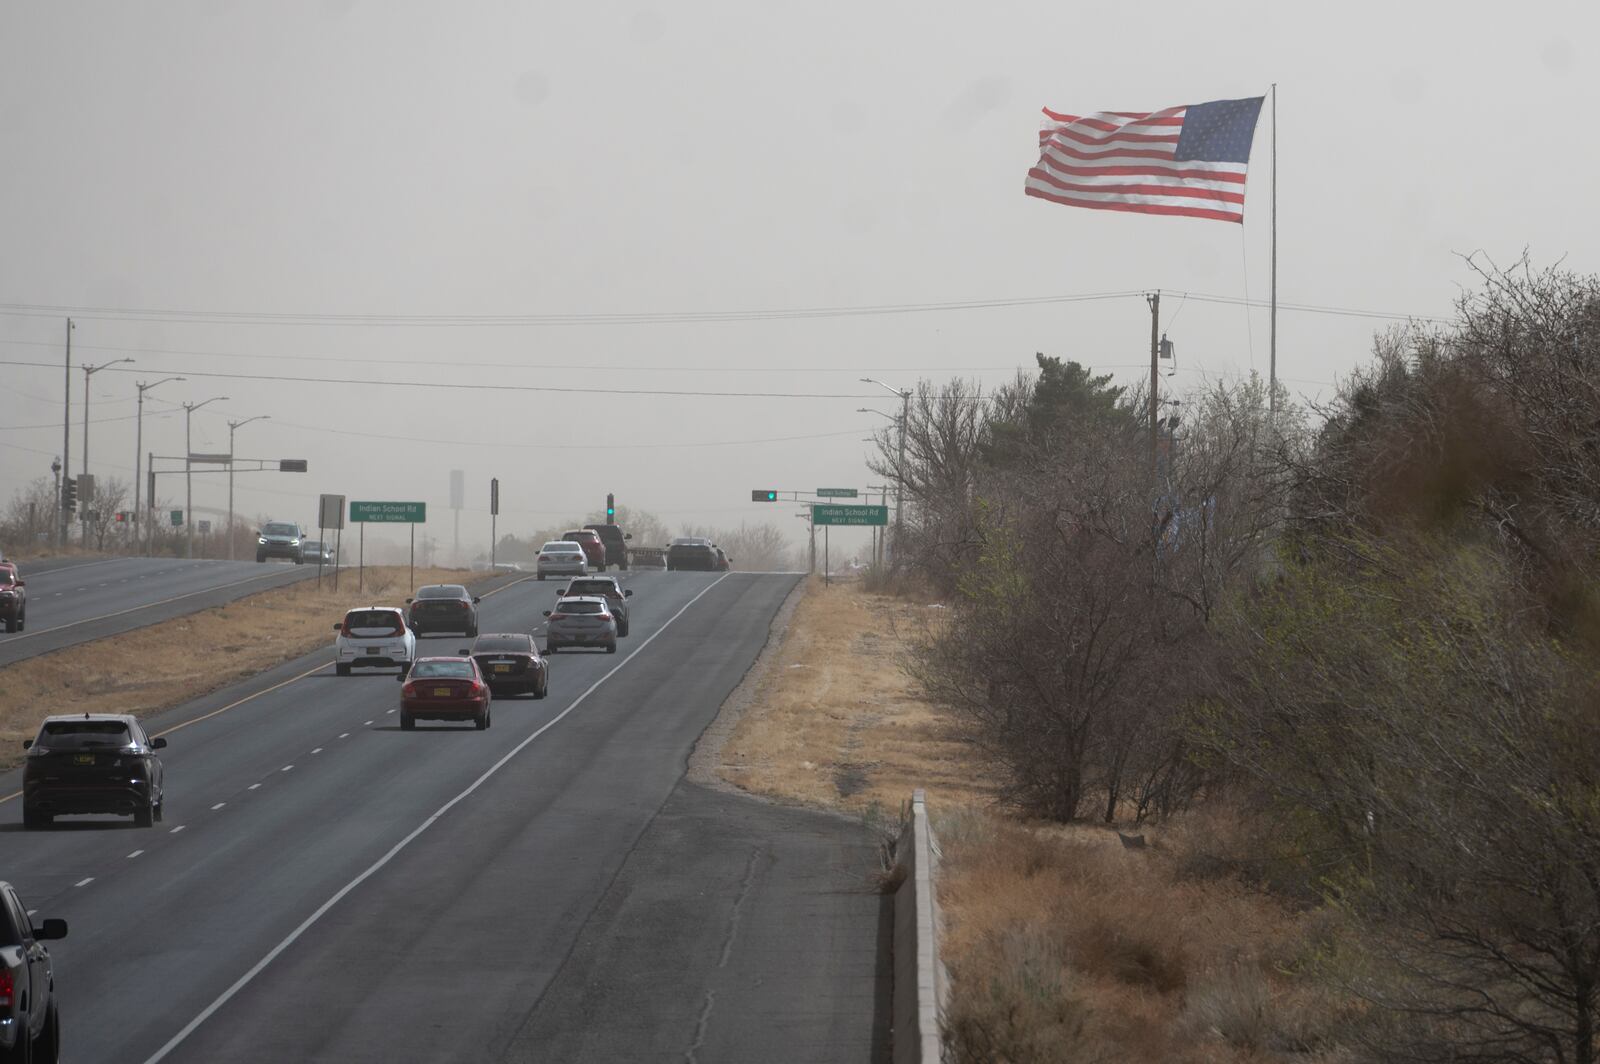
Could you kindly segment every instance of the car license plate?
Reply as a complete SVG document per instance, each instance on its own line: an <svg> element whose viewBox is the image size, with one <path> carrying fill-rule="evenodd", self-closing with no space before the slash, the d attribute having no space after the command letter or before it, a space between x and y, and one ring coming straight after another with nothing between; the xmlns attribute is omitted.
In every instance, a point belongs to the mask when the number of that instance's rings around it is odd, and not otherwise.
<svg viewBox="0 0 1600 1064"><path fill-rule="evenodd" d="M509 664L497 664L493 666L493 671L497 673L510 673L512 666Z"/></svg>
<svg viewBox="0 0 1600 1064"><path fill-rule="evenodd" d="M381 653L382 648L378 647L367 647L365 649L367 654L374 655Z"/></svg>
<svg viewBox="0 0 1600 1064"><path fill-rule="evenodd" d="M73 759L74 765L91 765L95 764L95 755L91 754L76 754Z"/></svg>
<svg viewBox="0 0 1600 1064"><path fill-rule="evenodd" d="M449 697L451 693L450 689L446 688L432 688L432 694L436 697Z"/></svg>

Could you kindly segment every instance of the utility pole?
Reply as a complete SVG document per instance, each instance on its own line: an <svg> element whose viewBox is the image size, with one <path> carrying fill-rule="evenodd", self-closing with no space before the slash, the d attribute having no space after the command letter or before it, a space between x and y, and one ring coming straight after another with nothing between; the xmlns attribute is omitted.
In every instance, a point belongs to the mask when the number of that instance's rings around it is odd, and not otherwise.
<svg viewBox="0 0 1600 1064"><path fill-rule="evenodd" d="M228 546L228 560L234 560L235 552L234 485L234 435L237 428L256 420L268 419L271 415L259 415L246 419L228 422L230 433L229 439L228 486L228 519L227 524Z"/></svg>
<svg viewBox="0 0 1600 1064"><path fill-rule="evenodd" d="M186 503L184 515L185 533L185 558L192 558L193 540L191 433L192 413L197 409L215 401L226 400L230 397L223 396L208 399L199 403L183 403L185 413L185 463L186 485Z"/></svg>
<svg viewBox="0 0 1600 1064"><path fill-rule="evenodd" d="M1158 459L1158 431L1159 409L1158 387L1159 375L1158 363L1159 355L1159 317L1160 289L1146 297L1151 313L1150 386L1149 406L1150 438L1152 469L1156 467Z"/></svg>
<svg viewBox="0 0 1600 1064"><path fill-rule="evenodd" d="M70 421L71 339L75 325L69 316L66 323L63 449L61 460L64 474L70 475ZM58 493L58 533L56 542L58 546L65 546L67 541L68 515L63 486Z"/></svg>
<svg viewBox="0 0 1600 1064"><path fill-rule="evenodd" d="M1272 83L1272 139L1273 143L1271 157L1271 221L1269 351L1269 417L1275 429L1276 397L1277 268L1276 187L1276 83Z"/></svg>
<svg viewBox="0 0 1600 1064"><path fill-rule="evenodd" d="M896 472L895 558L897 563L903 535L903 505L905 466L906 438L909 415L909 403L912 393L910 389L898 389L880 380L869 378L859 378L860 382L877 384L900 397L902 401L902 412L899 418L899 454Z"/></svg>

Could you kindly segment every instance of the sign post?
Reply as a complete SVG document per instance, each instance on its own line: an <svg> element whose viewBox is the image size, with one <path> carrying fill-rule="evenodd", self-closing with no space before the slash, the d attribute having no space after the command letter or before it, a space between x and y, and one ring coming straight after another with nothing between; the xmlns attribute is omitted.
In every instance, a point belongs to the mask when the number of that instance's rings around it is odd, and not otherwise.
<svg viewBox="0 0 1600 1064"><path fill-rule="evenodd" d="M323 564L326 553L325 542L326 530L331 529L342 531L344 523L344 515L345 495L323 494L319 496L319 541L318 570L318 588L321 589ZM338 569L336 564L334 571L334 591L338 590Z"/></svg>
<svg viewBox="0 0 1600 1064"><path fill-rule="evenodd" d="M498 478L491 478L490 489L491 533L491 574L495 569L497 545L497 519L499 508L499 483Z"/></svg>
<svg viewBox="0 0 1600 1064"><path fill-rule="evenodd" d="M415 591L415 525L426 522L426 502L386 502L350 501L349 506L349 521L363 525L363 556L362 563L364 567L364 523L406 523L410 525L411 561L411 590Z"/></svg>

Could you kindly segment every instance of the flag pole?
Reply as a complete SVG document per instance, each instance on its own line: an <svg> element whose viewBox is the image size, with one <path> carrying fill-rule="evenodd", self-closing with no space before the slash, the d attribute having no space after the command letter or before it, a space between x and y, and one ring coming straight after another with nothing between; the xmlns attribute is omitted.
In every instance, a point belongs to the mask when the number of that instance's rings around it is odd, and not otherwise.
<svg viewBox="0 0 1600 1064"><path fill-rule="evenodd" d="M1276 82L1271 85L1272 108L1271 193L1270 307L1269 316L1269 415L1275 423L1276 403L1276 343L1277 297L1276 154L1277 139L1276 126Z"/></svg>

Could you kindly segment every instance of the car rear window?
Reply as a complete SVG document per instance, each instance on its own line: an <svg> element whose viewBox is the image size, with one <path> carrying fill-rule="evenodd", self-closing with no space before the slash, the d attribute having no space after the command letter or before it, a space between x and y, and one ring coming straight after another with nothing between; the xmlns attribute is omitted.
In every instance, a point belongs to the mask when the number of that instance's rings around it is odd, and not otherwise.
<svg viewBox="0 0 1600 1064"><path fill-rule="evenodd" d="M572 581L567 590L567 594L572 596L587 595L616 595L618 591L617 586L610 581L602 580L590 580L588 581Z"/></svg>
<svg viewBox="0 0 1600 1064"><path fill-rule="evenodd" d="M273 523L269 523L263 526L263 534L269 535L288 536L292 537L298 535L298 530L297 526L289 524Z"/></svg>
<svg viewBox="0 0 1600 1064"><path fill-rule="evenodd" d="M15 575L11 570L0 568L0 585L10 585L14 583L15 579Z"/></svg>
<svg viewBox="0 0 1600 1064"><path fill-rule="evenodd" d="M473 679L474 673L471 664L463 661L419 661L412 668L409 675L413 678L442 678Z"/></svg>
<svg viewBox="0 0 1600 1064"><path fill-rule="evenodd" d="M541 548L541 553L552 553L569 551L574 550L581 552L582 549L580 545L572 541L563 540L559 541L551 541L544 544Z"/></svg>
<svg viewBox="0 0 1600 1064"><path fill-rule="evenodd" d="M531 637L518 635L495 636L481 637L472 645L474 654L481 653L527 652L531 645Z"/></svg>
<svg viewBox="0 0 1600 1064"><path fill-rule="evenodd" d="M420 588L416 594L417 599L457 599L467 597L465 587L460 585L431 585Z"/></svg>
<svg viewBox="0 0 1600 1064"><path fill-rule="evenodd" d="M345 620L345 626L353 631L359 629L364 631L377 630L398 634L404 630L403 621L396 611L384 609L385 610L359 610L348 613Z"/></svg>
<svg viewBox="0 0 1600 1064"><path fill-rule="evenodd" d="M131 744L133 740L128 727L123 721L62 721L46 722L42 729L38 745L61 750L122 747Z"/></svg>
<svg viewBox="0 0 1600 1064"><path fill-rule="evenodd" d="M606 612L605 604L599 602L580 599L573 600L564 600L558 604L558 611L567 614L595 614Z"/></svg>

